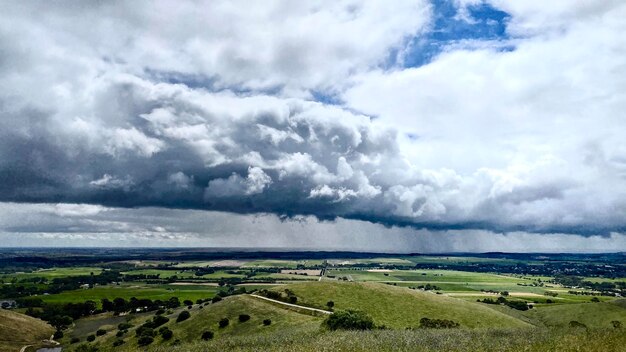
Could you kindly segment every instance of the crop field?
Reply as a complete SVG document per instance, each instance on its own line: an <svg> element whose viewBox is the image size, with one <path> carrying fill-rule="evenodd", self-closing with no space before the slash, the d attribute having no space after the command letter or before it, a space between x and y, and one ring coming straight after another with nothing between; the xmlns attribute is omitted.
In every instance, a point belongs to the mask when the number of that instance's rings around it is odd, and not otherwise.
<svg viewBox="0 0 626 352"><path fill-rule="evenodd" d="M194 301L198 299L204 299L213 297L217 291L217 287L201 285L156 285L134 284L125 284L121 285L117 285L97 286L91 289L81 289L63 292L58 294L41 296L44 301L50 303L62 303L83 302L89 300L99 303L101 299L107 298L111 300L118 297L123 298L128 300L132 297L138 298L145 298L155 300L166 300L172 297L178 297L181 301L187 299Z"/></svg>
<svg viewBox="0 0 626 352"><path fill-rule="evenodd" d="M295 259L282 257L187 260L164 256L163 260L97 260L91 265L13 268L0 274L0 298L15 306L13 314L27 313L45 320L27 317L20 321L40 322L39 331L51 331L46 320L58 325L59 309L81 307L94 300L89 311L73 311L74 318L60 327L65 335L59 339L66 352L97 347L99 351L155 351L246 350L243 346L253 346L258 349L307 351L328 350L362 351L372 346L384 350L409 350L418 343L423 350L440 350L463 341L464 350L560 350L576 350L579 346L604 347L618 346L624 335L615 333L626 321L624 264L619 259L606 266L572 254L542 262L544 256L411 256L359 255L354 257L304 258ZM368 332L329 331L324 322L328 314L355 310L369 317L375 329ZM139 346L140 326L155 319L157 313L166 318L151 333L147 346ZM439 331L421 328L424 318L445 322L457 328ZM120 308L104 307L101 300L121 298ZM174 336L167 339L160 335L164 328ZM191 315L178 323L178 316L185 311ZM210 332L212 338L204 342L201 337ZM123 332L117 326L129 323ZM170 306L173 296L180 302ZM587 327L572 330L569 326ZM220 328L223 319L229 322Z"/></svg>

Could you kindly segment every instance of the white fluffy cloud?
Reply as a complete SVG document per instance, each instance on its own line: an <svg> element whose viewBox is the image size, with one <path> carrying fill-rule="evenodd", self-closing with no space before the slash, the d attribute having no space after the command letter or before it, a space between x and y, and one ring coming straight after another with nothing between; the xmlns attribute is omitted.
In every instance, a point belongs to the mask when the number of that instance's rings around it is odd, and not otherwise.
<svg viewBox="0 0 626 352"><path fill-rule="evenodd" d="M459 0L457 17L474 24L470 7L485 3L509 14L506 43L512 50L476 39L459 39L421 67L401 67L410 42L433 30L436 5L421 1L264 2L255 4L231 2L156 2L150 10L137 3L18 2L0 5L0 201L89 203L104 207L156 207L218 210L245 214L272 213L281 216L311 215L324 219L344 218L434 230L465 229L496 232L578 233L609 236L626 228L626 121L622 116L626 108L626 52L625 27L626 6L618 1L579 2L516 2ZM58 213L98 216L102 210L62 205ZM136 229L124 221L99 224L121 230Z"/></svg>

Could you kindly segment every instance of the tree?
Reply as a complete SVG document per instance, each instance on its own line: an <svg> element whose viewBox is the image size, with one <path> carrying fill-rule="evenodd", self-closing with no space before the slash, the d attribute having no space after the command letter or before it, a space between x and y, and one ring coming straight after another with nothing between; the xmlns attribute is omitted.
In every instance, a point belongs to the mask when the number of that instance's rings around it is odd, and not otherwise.
<svg viewBox="0 0 626 352"><path fill-rule="evenodd" d="M264 319L263 321L263 325L267 326L271 325L271 321L272 323L271 319Z"/></svg>
<svg viewBox="0 0 626 352"><path fill-rule="evenodd" d="M172 297L168 300L167 305L167 307L170 308L176 308L180 306L181 305L179 299L176 297Z"/></svg>
<svg viewBox="0 0 626 352"><path fill-rule="evenodd" d="M219 296L214 296L211 301L213 302L211 303L216 303L222 300L223 299Z"/></svg>
<svg viewBox="0 0 626 352"><path fill-rule="evenodd" d="M240 314L238 318L239 320L239 322L245 322L249 320L250 320L250 315L246 314Z"/></svg>
<svg viewBox="0 0 626 352"><path fill-rule="evenodd" d="M96 336L92 334L93 335L88 335L87 337L87 341L90 342L91 342L95 341L96 337Z"/></svg>
<svg viewBox="0 0 626 352"><path fill-rule="evenodd" d="M138 339L138 345L143 346L145 346L151 344L154 340L154 338L150 336L144 336L146 335L142 336Z"/></svg>
<svg viewBox="0 0 626 352"><path fill-rule="evenodd" d="M201 336L202 340L208 340L213 339L214 335L215 334L211 331L204 331Z"/></svg>
<svg viewBox="0 0 626 352"><path fill-rule="evenodd" d="M64 335L62 331L57 330L57 332L56 330L53 336L53 339L56 340L63 338Z"/></svg>
<svg viewBox="0 0 626 352"><path fill-rule="evenodd" d="M325 320L324 324L331 330L336 330L340 329L347 330L369 330L374 328L374 323L372 318L367 314L363 312L351 310L339 311L333 313Z"/></svg>
<svg viewBox="0 0 626 352"><path fill-rule="evenodd" d="M184 305L189 306L193 305L193 301L189 300L184 300L183 303Z"/></svg>
<svg viewBox="0 0 626 352"><path fill-rule="evenodd" d="M332 310L334 306L334 302L333 301L329 301L326 303L326 307L327 306L329 310Z"/></svg>
<svg viewBox="0 0 626 352"><path fill-rule="evenodd" d="M98 336L102 336L105 335L107 331L103 329L99 329L96 331L96 335Z"/></svg>
<svg viewBox="0 0 626 352"><path fill-rule="evenodd" d="M162 327L159 331L164 341L165 340L169 340L173 337L173 333L170 329L166 327Z"/></svg>
<svg viewBox="0 0 626 352"><path fill-rule="evenodd" d="M219 322L219 326L220 328L224 328L229 325L229 319L227 318L222 318Z"/></svg>
<svg viewBox="0 0 626 352"><path fill-rule="evenodd" d="M176 322L181 322L190 318L191 314L187 311L182 311L178 316Z"/></svg>

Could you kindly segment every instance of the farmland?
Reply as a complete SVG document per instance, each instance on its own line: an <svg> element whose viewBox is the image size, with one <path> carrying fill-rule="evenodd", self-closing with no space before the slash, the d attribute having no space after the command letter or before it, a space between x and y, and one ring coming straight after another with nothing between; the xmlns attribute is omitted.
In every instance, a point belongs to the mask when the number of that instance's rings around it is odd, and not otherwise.
<svg viewBox="0 0 626 352"><path fill-rule="evenodd" d="M222 253L194 254L191 259L181 252L159 252L159 259L148 253L134 258L94 256L93 261L83 255L79 265L63 262L55 265L53 259L42 263L24 261L18 266L8 260L0 269L1 299L12 314L36 321L57 332L65 352L90 346L102 351L131 351L148 348L158 350L182 345L187 350L217 349L234 350L252 344L278 350L299 341L297 350L331 349L328 340L348 350L364 350L365 342L382 350L411 350L409 343L426 343L421 350L447 345L454 339L465 341L467 350L498 346L511 351L521 348L523 339L530 341L531 351L549 347L567 351L573 340L584 344L589 339L604 339L597 346L615 346L623 341L623 334L615 334L626 321L624 256L551 256L549 261L534 255L470 255L402 256L315 252L299 253ZM358 311L370 318L375 329L368 332L329 331L324 325L329 313ZM424 329L425 320L457 328L438 331ZM159 321L147 336L146 321ZM307 307L329 311L325 315L309 311ZM189 317L177 323L182 312L189 312ZM266 301L248 293L269 297ZM224 318L230 322L221 328ZM585 328L571 331L572 326Z"/></svg>

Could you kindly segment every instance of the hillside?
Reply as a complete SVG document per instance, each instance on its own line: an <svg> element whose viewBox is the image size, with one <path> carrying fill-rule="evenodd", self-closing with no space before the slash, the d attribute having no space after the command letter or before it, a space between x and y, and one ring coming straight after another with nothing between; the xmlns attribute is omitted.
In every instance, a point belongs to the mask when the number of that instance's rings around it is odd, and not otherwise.
<svg viewBox="0 0 626 352"><path fill-rule="evenodd" d="M29 345L35 345L40 344L42 340L50 337L54 331L52 327L40 320L29 316L8 310L0 309L0 351L19 351L22 346Z"/></svg>
<svg viewBox="0 0 626 352"><path fill-rule="evenodd" d="M524 312L524 315L548 327L562 328L568 326L570 321L577 321L589 327L598 328L613 328L611 321L619 321L626 326L626 299L622 299L608 302L591 303L568 304L538 307L538 308Z"/></svg>
<svg viewBox="0 0 626 352"><path fill-rule="evenodd" d="M239 295L225 298L220 302L204 305L201 309L199 304L194 304L192 309L182 308L176 309L172 314L166 315L170 320L162 326L166 327L173 331L173 337L168 341L164 341L160 336L156 336L151 346L172 346L177 339L182 343L191 343L200 341L203 331L210 331L214 333L214 339L222 339L228 337L248 336L257 334L266 336L273 333L289 331L295 333L318 333L323 318L297 313L291 310L287 310L265 301L246 295ZM92 332L83 333L83 337L94 333L99 327L108 331L106 335L98 337L94 343L98 344L103 350L127 351L134 351L139 349L135 335L135 329L148 319L151 319L153 315L140 314L127 317L134 326L121 338L126 342L121 346L113 348L113 342L119 339L115 336L118 330L113 325L109 325L112 317L106 316L101 317L102 324L97 324L95 317L91 319ZM187 320L176 323L176 317L183 311L189 311L191 315ZM221 329L218 324L222 318L229 318L229 325ZM239 322L239 314L246 314L250 316L249 321ZM262 324L264 319L270 319L271 323L267 325ZM70 346L68 350L78 347L79 343ZM82 337L80 341L86 341Z"/></svg>
<svg viewBox="0 0 626 352"><path fill-rule="evenodd" d="M389 328L403 329L409 327L418 327L420 319L424 317L440 319L448 319L460 323L462 327L471 328L494 327L530 327L530 325L520 320L482 305L428 292L375 283L335 282L321 281L323 282L299 283L274 288L277 292L286 289L293 291L298 298L298 303L323 309L328 301L333 301L335 310L355 309L364 311L370 314L377 325L384 325Z"/></svg>

